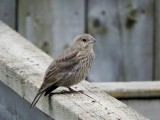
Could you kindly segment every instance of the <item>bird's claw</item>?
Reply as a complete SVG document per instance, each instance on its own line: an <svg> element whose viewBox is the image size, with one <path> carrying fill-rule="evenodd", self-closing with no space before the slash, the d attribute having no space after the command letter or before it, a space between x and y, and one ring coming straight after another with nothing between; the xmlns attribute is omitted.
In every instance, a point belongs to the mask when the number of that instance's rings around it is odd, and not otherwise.
<svg viewBox="0 0 160 120"><path fill-rule="evenodd" d="M68 90L69 88L70 92L75 93L84 93L84 91L82 90L75 90L69 87Z"/></svg>

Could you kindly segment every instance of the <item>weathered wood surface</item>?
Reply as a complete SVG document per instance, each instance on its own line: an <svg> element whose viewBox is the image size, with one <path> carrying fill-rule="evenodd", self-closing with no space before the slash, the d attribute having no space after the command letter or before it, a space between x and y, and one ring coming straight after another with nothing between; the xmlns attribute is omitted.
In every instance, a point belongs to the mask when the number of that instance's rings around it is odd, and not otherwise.
<svg viewBox="0 0 160 120"><path fill-rule="evenodd" d="M97 54L95 55L97 56L94 64L91 76L91 80L95 81L99 80L108 81L127 81L152 80L152 63L153 55L152 57L153 37L153 0L118 0L120 1L114 0L103 0L99 1L93 0L89 0L88 19L89 17L88 31L96 37L98 42L95 48Z"/></svg>
<svg viewBox="0 0 160 120"><path fill-rule="evenodd" d="M155 58L154 65L154 70L153 68L154 72L154 78L155 80L159 80L160 78L160 6L159 8L160 4L160 0L155 0L155 22L154 20L155 24L154 23L155 27L155 39L154 43L155 41L154 46L154 60Z"/></svg>
<svg viewBox="0 0 160 120"><path fill-rule="evenodd" d="M160 118L160 113L159 115L160 107L160 99L133 99L133 100L131 99L129 100L121 100L122 102L126 104L126 105L131 107L142 114L146 117L150 119L151 120L159 120Z"/></svg>
<svg viewBox="0 0 160 120"><path fill-rule="evenodd" d="M95 0L89 0L88 7L88 32L94 36L97 40L97 42L95 46L96 58L93 64L93 65L90 76L89 75L90 80L95 81L118 81L123 79L122 70L122 60L121 41L119 27L118 15L117 0L103 0L99 1Z"/></svg>
<svg viewBox="0 0 160 120"><path fill-rule="evenodd" d="M153 23L154 17L153 9L154 5L154 1L152 0L122 0L120 1L119 2L119 13L120 21L121 29L120 27L121 34L122 46L123 56L123 60L124 76L126 81L145 80L151 80L153 79L152 75L153 73L152 69L153 65L153 46L154 36L153 38L154 27Z"/></svg>
<svg viewBox="0 0 160 120"><path fill-rule="evenodd" d="M52 120L54 119L50 117L40 110L36 108L33 110L28 109L28 107L30 104L29 102L25 100L10 88L4 84L0 81L0 97L1 95L0 100L0 120Z"/></svg>
<svg viewBox="0 0 160 120"><path fill-rule="evenodd" d="M84 33L85 26L85 22L84 15L85 14L84 9L85 11L84 4L84 0L53 0L49 1L43 0L33 0L35 1L29 0L20 0L19 3L19 32L39 47L48 53L53 57L57 56L58 55L73 41L74 37L78 35L79 34Z"/></svg>
<svg viewBox="0 0 160 120"><path fill-rule="evenodd" d="M52 6L51 1L41 0L33 0L35 1L29 0L21 0L19 1L18 16L18 30L23 36L27 37L29 41L30 41L38 47L48 53L51 53L53 47L52 43L53 38L52 33L52 28L54 20L53 19Z"/></svg>
<svg viewBox="0 0 160 120"><path fill-rule="evenodd" d="M15 28L16 26L16 2L15 4L16 0L0 0L0 20L4 22L10 26L10 27Z"/></svg>
<svg viewBox="0 0 160 120"><path fill-rule="evenodd" d="M52 58L47 55L27 41L22 37L14 31L12 30L1 22L0 23L0 71L1 81L16 92L19 95L29 102L31 102L35 96L42 82L45 70L52 60ZM67 120L77 120L81 119L94 120L113 120L117 119L126 120L146 120L143 116L132 109L127 107L127 106L114 98L101 91L96 87L94 87L86 81L85 81L78 85L77 87L84 90L84 94L60 94L56 95L56 94L51 97L47 98L48 97L42 97L38 103L37 107L44 112L55 119L60 120L60 119ZM62 88L58 89L62 91ZM28 108L29 110L29 105Z"/></svg>
<svg viewBox="0 0 160 120"><path fill-rule="evenodd" d="M117 83L113 82L109 82L103 83L105 82L99 83L92 83L92 85L97 87L104 91L105 92L117 98L139 98L150 97L148 98L156 97L160 97L160 82L156 81L154 82L148 81L144 81L146 82L115 82Z"/></svg>
<svg viewBox="0 0 160 120"><path fill-rule="evenodd" d="M35 44L53 57L59 55L71 42L75 36L84 32L88 32L94 36L98 41L95 47L96 54L96 58L93 64L93 68L90 73L89 80L94 81L130 81L151 80L153 79L154 69L153 61L154 57L153 48L154 34L153 36L154 28L153 22L154 16L154 9L153 11L154 1L152 0L103 0L99 1L95 0L88 0L87 2L84 0L50 0L52 1L38 0L19 0L19 29L20 33L29 39ZM157 58L156 62L157 64L159 60ZM154 67L158 68L157 66Z"/></svg>
<svg viewBox="0 0 160 120"><path fill-rule="evenodd" d="M160 108L160 82L158 81L150 82L152 81L144 81L140 82L108 82L104 83L95 82L97 83L92 83L93 86L97 87L108 94L114 97L115 97L127 105L131 107L142 114L146 117L152 120L159 120L160 116L159 114Z"/></svg>

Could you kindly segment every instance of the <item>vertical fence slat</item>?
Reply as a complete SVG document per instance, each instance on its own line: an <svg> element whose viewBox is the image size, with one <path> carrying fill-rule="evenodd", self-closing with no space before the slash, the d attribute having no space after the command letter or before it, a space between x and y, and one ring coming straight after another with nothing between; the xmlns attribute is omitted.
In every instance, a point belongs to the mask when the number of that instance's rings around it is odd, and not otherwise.
<svg viewBox="0 0 160 120"><path fill-rule="evenodd" d="M19 4L20 4L19 11L20 18L19 29L22 34L29 39L35 44L47 52L51 55L55 57L63 51L73 39L75 36L84 32L84 23L85 25L84 18L84 0L78 1L80 0L63 0L65 1L59 0L54 0L50 1L42 0L33 0L35 1L29 0L30 1L21 0Z"/></svg>
<svg viewBox="0 0 160 120"><path fill-rule="evenodd" d="M95 46L96 56L96 58L93 64L93 65L89 79L91 79L93 81L118 81L123 79L123 77L121 73L122 61L121 45L119 27L118 15L117 6L117 0L103 0L99 1L95 0L89 0L88 7L88 32L94 36L97 40L97 42Z"/></svg>
<svg viewBox="0 0 160 120"><path fill-rule="evenodd" d="M155 0L155 44L154 42L155 48L155 52L154 50L155 54L154 53L155 57L155 61L154 59L155 64L154 65L154 72L155 70L154 76L155 80L160 80L160 6L159 8L160 4L160 1L159 0Z"/></svg>
<svg viewBox="0 0 160 120"><path fill-rule="evenodd" d="M121 24L123 52L123 56L125 73L126 79L127 81L144 80L152 80L152 64L153 55L152 51L153 43L153 29L154 31L153 24L153 4L153 0L120 0L119 3L119 9Z"/></svg>
<svg viewBox="0 0 160 120"><path fill-rule="evenodd" d="M84 0L54 0L53 5L53 15L54 25L52 30L54 41L53 43L54 47L53 51L52 56L56 56L62 52L65 48L69 46L69 45L77 35L81 34L84 32L85 24L85 20L84 16L85 12L85 7Z"/></svg>
<svg viewBox="0 0 160 120"><path fill-rule="evenodd" d="M16 8L15 4L15 0L0 0L0 20L4 21L4 22L10 26L10 27L15 28L15 16L16 18L15 14L16 16L15 11L15 6Z"/></svg>
<svg viewBox="0 0 160 120"><path fill-rule="evenodd" d="M117 81L124 80L122 81L147 80L152 80L152 62L153 56L152 52L153 46L153 29L154 31L153 24L153 0L141 0L143 1L135 0L120 0L118 1L104 0L100 2L95 0L89 0L89 8L88 17L89 21L88 28L89 33L93 34L98 40L97 44L95 47L97 55L90 78L95 81L98 79L104 81Z"/></svg>
<svg viewBox="0 0 160 120"><path fill-rule="evenodd" d="M19 3L19 28L18 28L20 33L27 38L33 43L37 46L42 49L46 52L49 53L51 52L52 44L51 44L53 39L52 32L53 21L52 16L53 18L52 11L52 6L51 1L39 0L33 0L35 1L29 0L20 0Z"/></svg>

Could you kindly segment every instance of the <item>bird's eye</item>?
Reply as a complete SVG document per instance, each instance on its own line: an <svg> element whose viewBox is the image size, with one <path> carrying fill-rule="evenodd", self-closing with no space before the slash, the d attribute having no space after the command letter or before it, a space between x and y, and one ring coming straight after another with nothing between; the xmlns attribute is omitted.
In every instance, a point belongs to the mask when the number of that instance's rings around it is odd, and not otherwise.
<svg viewBox="0 0 160 120"><path fill-rule="evenodd" d="M86 39L83 39L83 42L86 42Z"/></svg>

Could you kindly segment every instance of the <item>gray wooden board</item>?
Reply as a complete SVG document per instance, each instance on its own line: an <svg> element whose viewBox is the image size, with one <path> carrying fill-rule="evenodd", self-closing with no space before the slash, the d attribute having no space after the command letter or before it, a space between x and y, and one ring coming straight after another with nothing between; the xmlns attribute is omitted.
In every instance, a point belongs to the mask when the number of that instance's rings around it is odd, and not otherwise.
<svg viewBox="0 0 160 120"><path fill-rule="evenodd" d="M153 57L152 53L153 41L153 1L151 0L103 0L99 1L93 0L89 0L88 17L89 22L88 23L88 32L94 35L98 41L95 47L96 53L96 59L94 63L93 68L91 72L90 79L94 81L100 81L98 80L105 81L131 81L148 80L152 80L152 62Z"/></svg>
<svg viewBox="0 0 160 120"><path fill-rule="evenodd" d="M160 0L155 0L155 25L154 23L155 27L155 39L154 48L155 46L154 51L155 52L154 56L155 54L154 59L155 57L154 62L154 69L153 69L155 73L154 74L154 79L156 80L160 80L160 6L159 8L160 4Z"/></svg>
<svg viewBox="0 0 160 120"><path fill-rule="evenodd" d="M43 0L33 0L35 1L30 0L26 1L27 0L21 0L19 4L19 30L22 35L23 35L39 47L54 57L60 54L65 48L69 46L69 45L77 35L82 34L84 31L84 26L85 22L84 15L84 0L53 0L49 1Z"/></svg>
<svg viewBox="0 0 160 120"><path fill-rule="evenodd" d="M152 52L153 44L153 0L118 0L103 0L99 1L93 0L88 0L88 7L86 12L85 9L85 0L55 0L51 1L39 0L30 1L20 0L19 3L19 31L31 41L39 47L54 57L60 54L65 48L69 46L75 36L84 32L85 26L85 17L87 17L87 28L88 32L94 36L98 41L95 46L96 58L89 76L89 80L96 81L119 81L150 80L154 77L152 76L153 72L153 56Z"/></svg>
<svg viewBox="0 0 160 120"><path fill-rule="evenodd" d="M52 44L53 40L52 32L53 22L54 22L52 14L53 9L52 8L52 1L40 0L33 0L35 1L29 0L20 0L19 3L19 22L18 31L30 41L37 46L43 50L48 53L51 53L51 49L53 48Z"/></svg>
<svg viewBox="0 0 160 120"><path fill-rule="evenodd" d="M5 85L0 81L0 96L4 96L2 97L0 97L0 120L53 120L52 118L47 115L43 112L36 108L37 109L32 110L28 109L28 106L31 104L25 100L15 92L11 89Z"/></svg>
<svg viewBox="0 0 160 120"><path fill-rule="evenodd" d="M160 81L141 81L136 82L101 82L92 83L93 86L97 87L105 92L110 95L117 98L121 98L120 101L124 102L124 103L141 113L148 118L152 120L159 120L160 118L159 112L160 110Z"/></svg>
<svg viewBox="0 0 160 120"><path fill-rule="evenodd" d="M151 120L160 120L160 113L159 115L160 107L160 99L142 99L138 100L138 99L133 100L129 99L131 100L120 100L123 102L134 109L143 114L143 115Z"/></svg>
<svg viewBox="0 0 160 120"><path fill-rule="evenodd" d="M153 11L153 0L120 0L118 6L119 4L119 10L120 18L121 30L120 28L121 34L122 43L123 59L124 73L124 77L126 81L152 80L152 76L153 54L152 47L153 49L153 29L154 31L153 20L154 16Z"/></svg>
<svg viewBox="0 0 160 120"><path fill-rule="evenodd" d="M15 8L16 10L15 6L16 8L15 0L0 0L0 20L1 20L10 26L10 27L15 28L15 20L16 16L14 15L16 15L15 11L16 13Z"/></svg>
<svg viewBox="0 0 160 120"><path fill-rule="evenodd" d="M139 81L137 82L98 82L92 83L92 85L97 87L100 88L100 89L114 97L119 98L155 98L160 97L160 82L158 81Z"/></svg>
<svg viewBox="0 0 160 120"><path fill-rule="evenodd" d="M124 80L122 73L121 75L122 60L121 41L120 37L119 26L118 15L117 0L103 0L99 1L95 0L89 0L88 7L88 32L94 36L97 40L97 42L95 46L96 58L93 64L93 65L89 79L93 81L115 81Z"/></svg>

